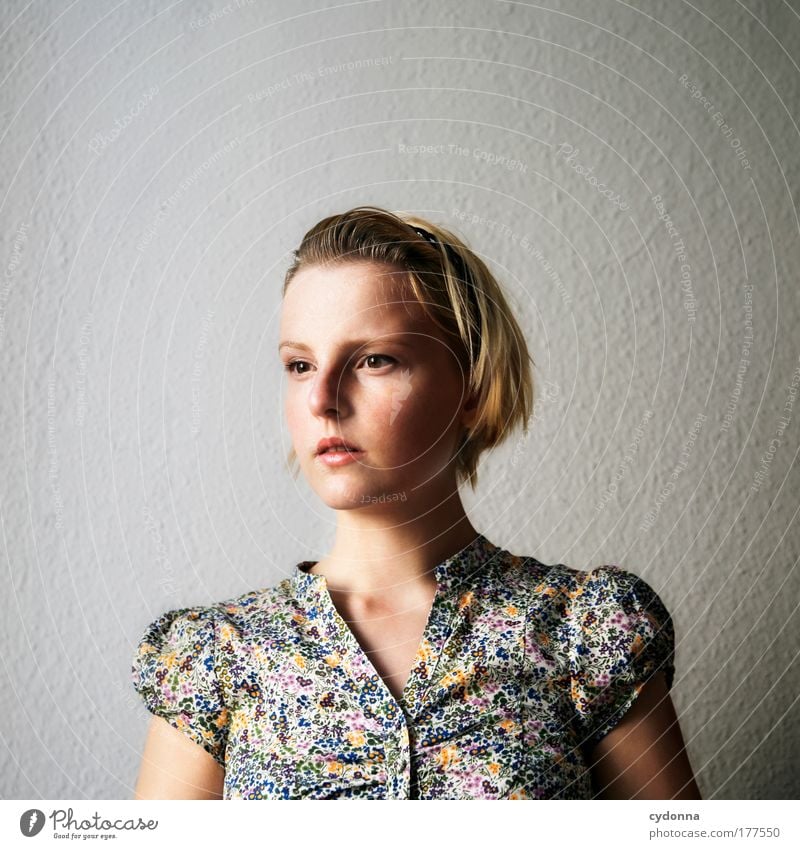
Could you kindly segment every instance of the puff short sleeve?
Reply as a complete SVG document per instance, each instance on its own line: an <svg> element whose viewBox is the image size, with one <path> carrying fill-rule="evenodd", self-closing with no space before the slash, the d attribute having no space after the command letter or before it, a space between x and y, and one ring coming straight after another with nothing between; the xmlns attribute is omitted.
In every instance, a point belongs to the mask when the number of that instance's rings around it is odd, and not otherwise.
<svg viewBox="0 0 800 849"><path fill-rule="evenodd" d="M671 616L657 593L641 578L617 566L606 565L585 573L587 577L570 593L570 663L571 695L575 710L575 725L581 746L591 747L616 726L634 702L649 677L660 670L665 674L667 689L671 688L674 676L674 629Z"/></svg>
<svg viewBox="0 0 800 849"><path fill-rule="evenodd" d="M133 685L150 712L165 719L172 726L182 731L212 755L224 767L228 725L228 712L225 706L215 664L217 639L218 614L213 608L195 607L168 611L160 616L147 627L135 650L131 669Z"/></svg>

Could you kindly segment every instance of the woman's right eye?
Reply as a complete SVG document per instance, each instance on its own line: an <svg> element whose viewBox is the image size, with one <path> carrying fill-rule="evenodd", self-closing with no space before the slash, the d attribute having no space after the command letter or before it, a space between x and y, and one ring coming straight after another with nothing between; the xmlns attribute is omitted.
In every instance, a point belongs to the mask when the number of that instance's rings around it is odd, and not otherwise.
<svg viewBox="0 0 800 849"><path fill-rule="evenodd" d="M306 372L299 371L294 367L302 365L309 365L304 361L294 360L286 363L284 367L287 372L299 374L303 374Z"/></svg>

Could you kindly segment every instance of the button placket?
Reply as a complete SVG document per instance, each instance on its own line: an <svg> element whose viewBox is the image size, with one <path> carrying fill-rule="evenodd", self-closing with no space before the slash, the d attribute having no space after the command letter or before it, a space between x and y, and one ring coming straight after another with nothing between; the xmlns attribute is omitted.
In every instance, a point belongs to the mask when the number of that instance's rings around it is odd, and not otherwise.
<svg viewBox="0 0 800 849"><path fill-rule="evenodd" d="M385 724L385 750L387 777L387 792L389 798L398 799L408 799L410 794L410 755L408 727L405 716L401 713L396 719Z"/></svg>
<svg viewBox="0 0 800 849"><path fill-rule="evenodd" d="M325 577L309 573L303 568L298 569L296 577L299 594L315 601L329 639L338 644L345 663L336 668L358 687L354 694L364 713L383 725L386 784L386 799L411 799L411 755L408 723L418 714L441 661L443 650L460 617L467 615L470 605L460 597L473 586L475 572L483 568L488 557L500 550L480 534L468 547L434 567L438 586L420 645L427 644L429 657L426 667L421 670L415 661L400 700L396 699L376 670L353 633L339 614L330 598Z"/></svg>

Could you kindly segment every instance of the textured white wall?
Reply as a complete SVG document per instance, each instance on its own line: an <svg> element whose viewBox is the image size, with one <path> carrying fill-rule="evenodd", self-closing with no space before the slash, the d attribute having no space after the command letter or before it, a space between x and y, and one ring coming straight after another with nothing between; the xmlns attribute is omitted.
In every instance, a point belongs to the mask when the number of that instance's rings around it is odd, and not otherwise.
<svg viewBox="0 0 800 849"><path fill-rule="evenodd" d="M543 398L530 438L517 435L482 464L480 492L463 494L476 527L511 551L582 568L617 562L651 582L673 613L678 637L675 700L702 793L713 798L797 798L798 468L798 126L800 11L797 3L551 1L550 9L516 2L323 3L318 0L32 4L14 0L2 6L2 209L0 290L2 587L2 797L129 798L149 717L129 683L130 656L144 626L164 609L219 600L278 581L301 559L320 557L332 538L334 516L283 466L289 443L282 418L276 345L281 276L303 231L320 217L364 203L419 212L460 232L497 270L528 334Z"/></svg>

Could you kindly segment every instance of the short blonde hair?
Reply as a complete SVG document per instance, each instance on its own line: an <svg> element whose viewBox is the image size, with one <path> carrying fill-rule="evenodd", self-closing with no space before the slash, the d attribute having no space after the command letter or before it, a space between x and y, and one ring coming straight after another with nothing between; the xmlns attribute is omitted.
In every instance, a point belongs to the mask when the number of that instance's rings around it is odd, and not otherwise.
<svg viewBox="0 0 800 849"><path fill-rule="evenodd" d="M457 486L466 481L476 489L478 461L483 452L503 442L519 423L526 434L534 401L533 362L521 330L498 283L484 262L452 232L418 216L394 213L377 207L361 206L321 220L305 234L286 273L282 296L301 268L359 261L387 264L404 273L417 301L428 315L453 343L457 355L468 376L467 394L477 397L477 416L474 425L465 431L455 455ZM288 458L290 469L297 455L292 448ZM417 227L434 237L434 241L416 231Z"/></svg>

